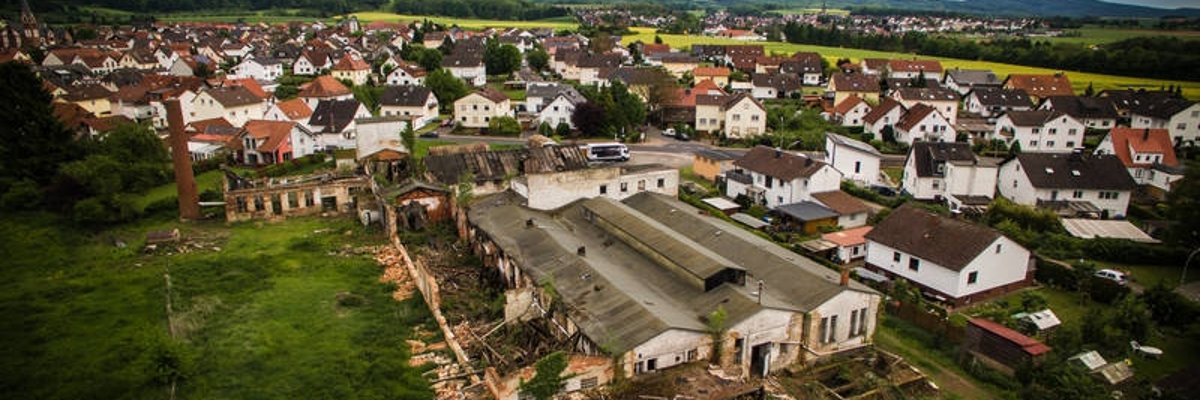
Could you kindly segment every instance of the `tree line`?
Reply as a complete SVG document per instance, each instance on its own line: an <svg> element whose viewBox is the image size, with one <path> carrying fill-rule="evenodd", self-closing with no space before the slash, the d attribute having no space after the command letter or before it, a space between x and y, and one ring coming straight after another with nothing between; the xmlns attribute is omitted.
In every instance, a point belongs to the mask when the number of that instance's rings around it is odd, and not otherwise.
<svg viewBox="0 0 1200 400"><path fill-rule="evenodd" d="M900 34L865 34L843 30L837 27L825 28L789 23L780 30L789 42L794 43L865 49L1007 63L1057 69L1065 69L1107 74L1193 81L1200 80L1200 40L1186 40L1168 36L1137 37L1094 47L1071 43L1054 43L1023 38L996 38L984 41L911 32Z"/></svg>
<svg viewBox="0 0 1200 400"><path fill-rule="evenodd" d="M392 5L392 10L397 13L419 15L434 15L454 17L511 20L532 20L557 17L569 15L568 11L564 8L550 5L536 4L521 0L395 0Z"/></svg>
<svg viewBox="0 0 1200 400"><path fill-rule="evenodd" d="M165 1L141 0L102 0L88 1L73 0L62 3L66 5L87 6L100 6L128 11L145 13L160 12L223 10L255 10L278 9L300 9L316 11L327 14L340 14L365 10L379 10L386 4L388 0L226 0L187 0ZM33 5L39 10L50 5L41 7Z"/></svg>

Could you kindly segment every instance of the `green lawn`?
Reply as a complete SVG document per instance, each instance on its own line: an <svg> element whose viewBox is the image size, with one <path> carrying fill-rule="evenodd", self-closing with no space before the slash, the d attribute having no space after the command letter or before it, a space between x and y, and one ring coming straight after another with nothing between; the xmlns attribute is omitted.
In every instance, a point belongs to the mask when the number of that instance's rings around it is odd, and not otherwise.
<svg viewBox="0 0 1200 400"><path fill-rule="evenodd" d="M950 356L943 352L929 348L932 340L929 334L910 324L897 318L884 315L877 326L874 338L875 344L884 350L900 355L905 361L919 369L941 388L944 398L984 399L994 399L1002 389L993 387L974 378L957 365Z"/></svg>
<svg viewBox="0 0 1200 400"><path fill-rule="evenodd" d="M0 291L0 375L0 398L165 398L164 365L183 365L177 393L179 398L434 398L421 370L408 366L406 340L416 325L434 331L427 312L417 298L399 304L390 298L391 287L377 282L381 270L368 255L339 256L328 253L344 247L383 243L380 233L367 231L351 219L298 219L280 223L243 223L227 227L222 220L181 224L168 214L96 232L76 228L57 217L45 215L7 215L0 219L0 251L6 259ZM177 228L203 246L181 254L144 254L140 248L147 230ZM167 336L165 273L170 275L176 337ZM340 292L362 300L361 306L335 300ZM112 246L115 238L130 244L126 249Z"/></svg>
<svg viewBox="0 0 1200 400"><path fill-rule="evenodd" d="M418 138L416 141L415 151L413 151L413 157L417 159L421 159L428 155L430 146L431 147L456 144L454 142L443 140L433 140Z"/></svg>
<svg viewBox="0 0 1200 400"><path fill-rule="evenodd" d="M140 195L136 204L141 210L145 210L146 207L159 201L163 201L167 199L173 199L177 197L177 188L173 179L169 184L163 185L150 190ZM199 193L203 193L207 190L214 190L219 192L223 181L222 176L223 172L219 170L212 170L196 175L197 188Z"/></svg>
<svg viewBox="0 0 1200 400"><path fill-rule="evenodd" d="M455 25L465 29L473 29L477 30L491 27L502 28L524 28L529 29L536 28L567 29L575 29L579 27L575 21L562 18L554 18L542 20L522 21L514 21L456 18L450 17L406 15L387 12L372 11L353 13L361 21L368 21L409 22L427 20L440 24Z"/></svg>
<svg viewBox="0 0 1200 400"><path fill-rule="evenodd" d="M789 54L801 51L816 52L832 62L840 58L849 58L854 61L859 61L864 58L916 58L940 60L945 68L982 69L989 69L1001 76L1017 73L1051 74L1059 71L1054 69L1024 66L983 61L967 60L868 50L774 42L753 42L749 44L763 44L766 51ZM1181 85L1187 98L1200 98L1200 82L1173 81L1148 78L1127 77L1070 71L1066 71L1076 91L1081 93L1091 82L1096 90L1127 88L1156 88L1169 85ZM747 42L731 39L689 35L661 34L663 41L675 48L684 49L690 48L694 44L747 44ZM630 43L640 40L648 44L654 40L655 32L653 28L632 28L636 33L622 37L622 43Z"/></svg>
<svg viewBox="0 0 1200 400"><path fill-rule="evenodd" d="M1182 265L1177 266L1173 265L1131 265L1117 264L1099 261L1094 261L1099 269L1104 268L1128 271L1133 281L1146 287L1152 286L1161 281L1165 283L1170 287L1178 286L1182 273ZM1187 282L1194 282L1200 279L1200 262L1194 261L1187 277Z"/></svg>
<svg viewBox="0 0 1200 400"><path fill-rule="evenodd" d="M1079 36L1073 36L1042 38L1037 39L1058 43L1073 43L1091 45L1095 45L1115 42L1135 37L1148 36L1171 36L1183 39L1200 39L1200 32L1194 31L1148 29L1130 29L1106 27L1087 25L1082 28L1066 31L1072 33L1079 33Z"/></svg>
<svg viewBox="0 0 1200 400"><path fill-rule="evenodd" d="M902 181L903 175L903 167L889 167L887 168L883 168L882 170L893 182L898 184Z"/></svg>

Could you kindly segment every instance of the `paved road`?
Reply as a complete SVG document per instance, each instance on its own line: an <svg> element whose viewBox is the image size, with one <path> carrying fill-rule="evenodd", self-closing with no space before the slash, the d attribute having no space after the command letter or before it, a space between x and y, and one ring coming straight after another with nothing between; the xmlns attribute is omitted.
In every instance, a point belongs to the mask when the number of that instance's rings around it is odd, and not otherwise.
<svg viewBox="0 0 1200 400"><path fill-rule="evenodd" d="M647 129L647 139L643 142L629 145L631 152L649 152L683 154L689 156L699 150L717 148L716 146L696 141L679 141L672 138L662 136L658 129ZM470 143L475 142L513 144L525 144L529 133L518 137L502 137L467 135L455 135L449 134L450 128L438 128L439 136L436 140L447 141L457 143ZM575 143L598 142L604 142L604 139L589 139ZM739 153L747 151L747 149L731 148L725 150Z"/></svg>

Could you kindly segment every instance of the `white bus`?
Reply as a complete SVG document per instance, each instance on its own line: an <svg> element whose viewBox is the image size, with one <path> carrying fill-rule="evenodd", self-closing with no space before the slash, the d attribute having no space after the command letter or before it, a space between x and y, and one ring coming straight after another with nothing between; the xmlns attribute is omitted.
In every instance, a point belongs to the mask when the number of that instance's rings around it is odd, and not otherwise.
<svg viewBox="0 0 1200 400"><path fill-rule="evenodd" d="M627 161L630 157L630 151L626 145L618 143L597 143L586 145L587 156L589 161Z"/></svg>

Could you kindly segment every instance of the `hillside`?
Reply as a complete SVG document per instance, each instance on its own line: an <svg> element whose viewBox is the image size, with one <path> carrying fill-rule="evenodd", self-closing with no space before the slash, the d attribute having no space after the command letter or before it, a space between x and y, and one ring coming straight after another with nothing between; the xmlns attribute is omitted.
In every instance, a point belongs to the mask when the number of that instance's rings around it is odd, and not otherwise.
<svg viewBox="0 0 1200 400"><path fill-rule="evenodd" d="M1200 16L1200 9L1193 8L1185 9L1166 9L1135 5L1111 3L1097 0L1057 0L1053 1L1035 0L990 0L986 1L970 0L953 1L947 0L835 0L829 2L829 7L879 7L918 10L943 11L992 15L1052 16L1085 17L1089 16L1106 17L1142 17L1155 18L1165 16ZM803 1L803 3L814 3L819 5L819 1Z"/></svg>

